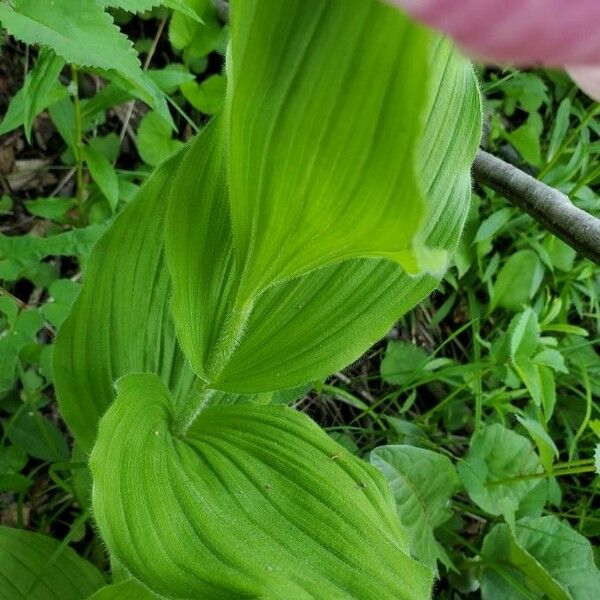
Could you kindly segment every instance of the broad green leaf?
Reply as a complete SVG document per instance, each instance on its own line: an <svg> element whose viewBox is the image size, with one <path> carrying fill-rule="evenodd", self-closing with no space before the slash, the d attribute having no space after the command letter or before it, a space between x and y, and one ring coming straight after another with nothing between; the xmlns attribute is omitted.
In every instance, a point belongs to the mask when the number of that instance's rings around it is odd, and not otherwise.
<svg viewBox="0 0 600 600"><path fill-rule="evenodd" d="M234 310L245 311L254 295L275 284L344 259L364 257L388 257L414 271L419 269L417 236L425 214L425 204L416 170L428 90L429 35L388 6L369 0L350 0L346 2L255 0L241 0L233 3L227 125L230 206L235 244L234 253L241 280Z"/></svg>
<svg viewBox="0 0 600 600"><path fill-rule="evenodd" d="M388 344L382 361L380 370L382 379L389 383L397 385L402 385L412 379L422 371L428 361L428 355L423 349L407 342L391 340Z"/></svg>
<svg viewBox="0 0 600 600"><path fill-rule="evenodd" d="M2 195L0 198L0 215L4 215L9 214L12 210L13 204L13 200L7 195Z"/></svg>
<svg viewBox="0 0 600 600"><path fill-rule="evenodd" d="M75 6L71 0L15 0L13 4L4 3L0 4L0 22L14 37L27 44L39 44L52 49L56 54L67 62L87 67L98 68L118 73L137 88L142 94L145 101L159 110L166 121L170 123L170 117L164 99L155 87L142 71L139 60L130 42L114 24L112 19L95 0L78 0ZM67 30L70 35L63 35Z"/></svg>
<svg viewBox="0 0 600 600"><path fill-rule="evenodd" d="M539 166L541 159L541 147L540 142L544 127L543 121L541 115L537 112L532 112L524 123L506 136L509 141L517 150L522 157L527 163L535 166Z"/></svg>
<svg viewBox="0 0 600 600"><path fill-rule="evenodd" d="M510 343L510 356L513 361L517 361L522 358L531 358L540 343L540 333L537 315L532 309L528 308L514 317L511 321L508 332Z"/></svg>
<svg viewBox="0 0 600 600"><path fill-rule="evenodd" d="M172 63L161 69L152 69L147 71L149 77L166 93L173 93L183 84L195 80L195 76L186 69L184 65L176 63Z"/></svg>
<svg viewBox="0 0 600 600"><path fill-rule="evenodd" d="M179 50L184 50L184 59L188 54L195 58L200 58L224 46L224 32L211 0L186 0L186 3L196 16L191 16L181 11L174 13L169 24L169 40L174 47ZM201 16L201 22L197 17Z"/></svg>
<svg viewBox="0 0 600 600"><path fill-rule="evenodd" d="M492 305L506 308L510 310L519 311L532 299L540 284L543 276L543 266L537 254L530 250L521 250L512 255L507 261L499 272L494 285L492 297Z"/></svg>
<svg viewBox="0 0 600 600"><path fill-rule="evenodd" d="M177 167L176 157L159 168L99 243L88 264L84 286L71 314L58 333L54 358L54 375L61 413L84 451L89 451L94 441L98 420L113 400L113 382L131 371L160 373L176 394L186 396L194 378L180 353L169 313L170 284L164 261L163 242L164 214L164 192Z"/></svg>
<svg viewBox="0 0 600 600"><path fill-rule="evenodd" d="M49 256L77 256L81 264L85 262L92 248L100 236L107 229L107 224L102 224L74 230L42 238L30 235L16 236L5 236L0 233L0 279L15 280L25 272L27 268Z"/></svg>
<svg viewBox="0 0 600 600"><path fill-rule="evenodd" d="M27 457L24 451L18 446L12 445L10 446L0 446L0 474L17 473L24 467L27 461Z"/></svg>
<svg viewBox="0 0 600 600"><path fill-rule="evenodd" d="M217 119L207 134L194 142L181 165L178 177L171 188L166 231L167 258L174 284L173 308L180 343L196 372L215 388L240 393L247 393L292 387L324 377L354 360L385 334L394 321L434 288L437 281L430 277L412 278L390 260L354 259L328 266L276 285L238 307L244 276L237 266L228 208L233 183L227 184L223 153L216 148L228 139L226 128ZM479 98L470 66L457 56L447 43L435 43L432 49L434 103L428 107L425 135L421 141L421 170L430 212L424 234L430 246L450 249L455 246L466 214L470 193L469 166L479 130ZM321 149L313 144L313 164L319 163ZM360 229L363 219L358 219L352 226L353 231ZM470 141L469 145L459 144L458 139ZM392 13L392 21L403 18ZM312 0L310 6L323 4ZM291 169L300 176L295 164Z"/></svg>
<svg viewBox="0 0 600 600"><path fill-rule="evenodd" d="M132 13L148 11L161 4L161 0L100 0L100 4L105 7L118 8Z"/></svg>
<svg viewBox="0 0 600 600"><path fill-rule="evenodd" d="M134 580L130 580L115 584L105 586L92 595L86 600L160 600L161 597L153 593L140 583Z"/></svg>
<svg viewBox="0 0 600 600"><path fill-rule="evenodd" d="M429 450L403 445L378 447L370 453L370 462L382 471L392 491L400 519L407 529L410 540L410 551L412 555L435 569L438 559L449 567L452 563L442 545L435 539L434 530L448 520L452 515L450 508L450 497L460 489L460 482L454 466L447 457Z"/></svg>
<svg viewBox="0 0 600 600"><path fill-rule="evenodd" d="M501 598L508 600L518 600L536 598L549 598L553 600L595 600L600 594L600 572L595 564L592 547L588 540L556 517L547 516L533 519L527 518L517 521L513 532L504 524L495 526L483 542L482 553L485 563L481 585L483 600L494 600Z"/></svg>
<svg viewBox="0 0 600 600"><path fill-rule="evenodd" d="M83 155L89 169L91 175L94 181L108 201L112 211L115 212L119 201L119 184L116 172L110 161L100 152L91 146L85 146Z"/></svg>
<svg viewBox="0 0 600 600"><path fill-rule="evenodd" d="M513 213L513 209L509 207L507 207L494 211L491 215L482 221L477 231L473 241L475 243L487 240L493 236L497 231L509 221Z"/></svg>
<svg viewBox="0 0 600 600"><path fill-rule="evenodd" d="M540 461L530 441L526 438L498 424L494 424L485 428L483 432L473 436L467 455L458 465L459 474L472 501L491 515L512 514L518 509L520 501L533 489L540 484L539 480L527 476L541 472Z"/></svg>
<svg viewBox="0 0 600 600"><path fill-rule="evenodd" d="M93 495L94 515L103 538L118 561L152 590L169 597L227 599L241 597L267 597L275 599L327 597L418 599L428 598L433 573L406 553L405 535L397 518L393 500L380 472L344 451L305 415L282 406L214 406L206 408L185 435L173 433L175 404L165 386L156 375L130 375L120 380L118 397L102 419L90 463L94 480ZM140 503L139 490L144 490L144 501Z"/></svg>
<svg viewBox="0 0 600 600"><path fill-rule="evenodd" d="M0 600L85 600L104 584L101 574L93 565L79 557L71 548L62 545L56 540L37 533L0 526Z"/></svg>
<svg viewBox="0 0 600 600"><path fill-rule="evenodd" d="M166 308L172 294L162 258L165 198L171 197L172 221L166 228L176 239L170 239L169 260L179 283L175 293L175 311L180 320L179 344L186 350L198 373L205 373L215 359L211 354L223 341L232 281L222 277L232 267L232 248L226 196L222 196L225 175L218 164L224 154L221 125L216 121L180 156L164 165L123 213L95 251L87 272L83 293L58 336L55 373L62 413L85 450L92 444L99 419L112 400L113 380L131 371L160 372L179 400L185 399L193 378L181 354L172 355L177 347ZM397 318L435 288L435 278L412 278L391 262L383 260L353 260L312 272L304 277L271 288L261 296L249 318L242 343L237 346L218 387L226 391L244 393L290 388L324 377L354 360L383 335ZM438 43L431 49L435 82L422 145L422 171L432 215L425 232L432 247L452 248L458 239L470 196L469 166L479 140L479 97L471 67L454 53L449 43ZM446 212L456 217L448 223L441 218ZM148 314L163 316L148 320Z"/></svg>

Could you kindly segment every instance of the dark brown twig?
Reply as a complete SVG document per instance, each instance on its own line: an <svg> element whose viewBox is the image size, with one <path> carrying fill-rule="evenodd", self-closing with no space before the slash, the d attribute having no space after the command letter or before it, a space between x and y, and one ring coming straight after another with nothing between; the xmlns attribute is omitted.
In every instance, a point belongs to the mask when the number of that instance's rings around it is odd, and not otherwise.
<svg viewBox="0 0 600 600"><path fill-rule="evenodd" d="M600 219L575 206L566 195L536 179L512 165L480 149L473 164L473 174L476 181L493 189L512 203L525 211L547 229L581 254L597 264L600 264Z"/></svg>

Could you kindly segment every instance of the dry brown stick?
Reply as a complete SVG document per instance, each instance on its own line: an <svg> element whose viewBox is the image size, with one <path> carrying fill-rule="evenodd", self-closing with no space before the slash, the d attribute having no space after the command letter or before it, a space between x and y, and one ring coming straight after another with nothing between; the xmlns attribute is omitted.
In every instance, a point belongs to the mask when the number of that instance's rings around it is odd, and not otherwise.
<svg viewBox="0 0 600 600"><path fill-rule="evenodd" d="M478 150L473 166L473 174L476 181L493 189L512 203L525 211L547 229L581 254L596 263L600 265L600 219L575 206L565 194L547 185L508 163L482 150Z"/></svg>
<svg viewBox="0 0 600 600"><path fill-rule="evenodd" d="M161 37L167 21L164 17L159 23L156 33L143 65L143 71L147 71L158 46ZM127 112L124 119L119 137L119 143L121 146L128 130L135 106L136 101L135 99L130 101L127 107Z"/></svg>

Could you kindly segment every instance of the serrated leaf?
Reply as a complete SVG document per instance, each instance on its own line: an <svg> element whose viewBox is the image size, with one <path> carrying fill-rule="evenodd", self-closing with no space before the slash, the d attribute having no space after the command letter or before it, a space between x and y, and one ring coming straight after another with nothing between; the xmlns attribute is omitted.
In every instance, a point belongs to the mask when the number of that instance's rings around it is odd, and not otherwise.
<svg viewBox="0 0 600 600"><path fill-rule="evenodd" d="M155 7L161 5L180 12L188 17L200 22L202 22L197 12L189 5L188 0L100 0L101 4L106 7L118 8L133 13L144 12L150 10Z"/></svg>
<svg viewBox="0 0 600 600"><path fill-rule="evenodd" d="M521 600L533 598L549 598L557 600L594 600L600 593L600 572L595 564L591 545L587 539L576 532L567 524L552 516L528 518L518 520L513 533L505 524L495 526L485 538L482 549L485 565L481 584L483 600L494 600L501 598L508 600Z"/></svg>
<svg viewBox="0 0 600 600"><path fill-rule="evenodd" d="M93 495L94 518L110 550L135 577L160 594L176 597L232 598L246 596L282 598L335 597L413 599L428 598L432 573L405 553L405 535L396 517L394 504L383 477L374 468L348 454L303 414L281 406L212 406L204 410L186 435L173 434L174 403L167 389L156 375L130 375L119 381L119 395L102 420L90 463L94 480ZM144 489L145 501L140 503L136 490Z"/></svg>
<svg viewBox="0 0 600 600"><path fill-rule="evenodd" d="M159 110L166 121L170 123L170 116L164 99L141 70L140 62L131 43L114 24L112 19L95 0L78 0L76 8L71 0L54 0L50 3L45 0L15 0L14 5L4 3L0 4L0 23L15 37L26 44L38 44L50 48L67 62L87 67L103 69L118 73L136 87L143 96L144 100Z"/></svg>
<svg viewBox="0 0 600 600"><path fill-rule="evenodd" d="M92 564L79 557L71 548L62 546L58 541L37 533L0 526L0 600L85 600L105 583L102 576Z"/></svg>
<svg viewBox="0 0 600 600"><path fill-rule="evenodd" d="M539 485L539 481L528 476L542 471L540 461L530 441L526 438L498 424L494 424L485 428L483 432L475 435L471 440L468 453L458 464L458 472L472 501L491 515L513 514L518 508L521 500L534 488Z"/></svg>
<svg viewBox="0 0 600 600"><path fill-rule="evenodd" d="M378 447L370 453L370 462L382 471L392 491L400 519L407 529L410 541L411 554L435 569L438 559L449 568L453 564L443 547L435 538L434 531L451 517L450 497L460 489L460 482L454 466L448 458L440 454L418 447L397 445Z"/></svg>

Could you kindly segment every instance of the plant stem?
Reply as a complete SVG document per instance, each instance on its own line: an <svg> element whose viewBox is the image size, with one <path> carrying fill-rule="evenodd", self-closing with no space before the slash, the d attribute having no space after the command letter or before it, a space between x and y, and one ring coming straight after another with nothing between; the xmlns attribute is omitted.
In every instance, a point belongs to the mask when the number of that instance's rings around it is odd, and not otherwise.
<svg viewBox="0 0 600 600"><path fill-rule="evenodd" d="M175 434L179 437L185 436L187 432L204 408L209 405L212 398L216 395L217 391L208 387L205 383L197 386L195 393L191 393L179 410L175 420Z"/></svg>
<svg viewBox="0 0 600 600"><path fill-rule="evenodd" d="M483 391L481 371L479 366L481 358L481 351L479 339L479 305L472 289L468 289L468 302L469 310L472 326L473 360L475 370L474 374L475 392L475 424L474 428L475 434L480 432L482 422L483 402Z"/></svg>
<svg viewBox="0 0 600 600"><path fill-rule="evenodd" d="M533 473L505 479L489 482L488 485L491 486L504 485L512 483L516 483L533 479L539 479L562 476L586 473L591 473L595 472L595 466L592 460L587 465L583 463L576 466L568 463L564 465L556 465L555 469L551 471L544 471L537 473Z"/></svg>
<svg viewBox="0 0 600 600"><path fill-rule="evenodd" d="M561 145L557 152L541 171L538 175L538 179L543 179L552 169L560 159L562 155L573 142L582 129L600 112L600 103L594 103L589 109L586 115Z"/></svg>
<svg viewBox="0 0 600 600"><path fill-rule="evenodd" d="M146 56L143 66L143 71L147 71L150 65L152 59L155 53L166 24L167 19L166 17L160 20L154 39L151 46ZM119 137L119 148L122 144L124 139L132 117L136 101L135 99L130 101L127 107L127 112L123 122Z"/></svg>
<svg viewBox="0 0 600 600"><path fill-rule="evenodd" d="M76 65L72 64L71 71L73 86L73 95L75 116L76 136L76 158L77 162L76 181L76 195L80 222L83 222L83 206L85 199L85 188L83 174L84 159L83 158L84 151L83 138L83 131L81 107L79 95L78 69Z"/></svg>

